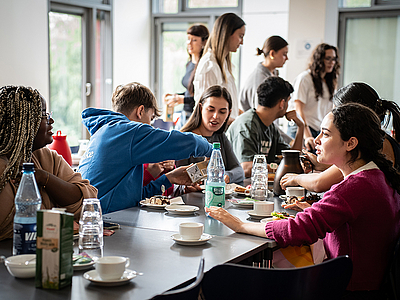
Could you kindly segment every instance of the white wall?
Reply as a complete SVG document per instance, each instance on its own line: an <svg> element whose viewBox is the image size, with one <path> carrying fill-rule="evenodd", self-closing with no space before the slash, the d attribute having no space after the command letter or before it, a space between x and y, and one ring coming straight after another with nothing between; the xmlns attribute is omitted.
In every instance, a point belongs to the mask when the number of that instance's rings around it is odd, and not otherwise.
<svg viewBox="0 0 400 300"><path fill-rule="evenodd" d="M338 0L291 0L289 5L288 40L290 46L289 53L291 60L287 63L287 80L293 83L296 76L307 68L310 56L315 46L322 42L328 43L337 46L338 22Z"/></svg>
<svg viewBox="0 0 400 300"><path fill-rule="evenodd" d="M150 87L150 80L151 30L151 21L150 0L115 0L113 10L113 24L114 28L113 33L113 87L135 81Z"/></svg>
<svg viewBox="0 0 400 300"><path fill-rule="evenodd" d="M49 69L48 46L48 25L47 10L48 0L0 0L0 86L9 85L22 85L31 86L39 90L46 100L49 96Z"/></svg>
<svg viewBox="0 0 400 300"><path fill-rule="evenodd" d="M288 36L289 2L289 0L283 0L279 1L271 0L265 0L261 1L257 0L244 0L243 7L242 17L246 24L246 32L241 52L241 80L240 85L243 86L247 78L256 67L257 63L263 61L264 57L263 55L259 56L256 55L256 47L262 49L265 40L272 35L278 35L287 40ZM286 65L279 70L281 77L286 78ZM289 44L289 58L291 49Z"/></svg>

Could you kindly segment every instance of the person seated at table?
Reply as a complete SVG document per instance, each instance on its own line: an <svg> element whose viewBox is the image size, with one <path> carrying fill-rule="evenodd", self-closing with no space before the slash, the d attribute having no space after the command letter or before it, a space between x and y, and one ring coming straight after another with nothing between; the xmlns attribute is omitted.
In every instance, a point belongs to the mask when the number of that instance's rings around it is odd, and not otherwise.
<svg viewBox="0 0 400 300"><path fill-rule="evenodd" d="M143 164L144 173L143 176L143 186L145 186L153 181L157 179L162 175L167 173L175 168L175 161L173 160L168 160L163 162L155 163L149 163ZM171 187L166 190L163 194L164 196L168 196L173 194L174 189L174 185L171 186Z"/></svg>
<svg viewBox="0 0 400 300"><path fill-rule="evenodd" d="M224 132L226 129L232 108L232 100L228 91L225 87L218 85L213 85L206 89L201 96L196 106L194 111L189 120L181 130L183 132L193 132L206 138L210 143L217 142L221 143L221 152L225 168L225 175L224 177L225 183L242 183L244 179L244 172L235 155L232 149L232 147ZM176 161L177 166L187 165L198 162L203 161L205 157L190 157L192 158Z"/></svg>
<svg viewBox="0 0 400 300"><path fill-rule="evenodd" d="M327 191L321 200L300 212L295 217L266 223L244 223L221 208L214 207L205 210L215 219L219 220L233 230L237 232L251 234L276 240L280 247L295 246L315 243L319 238L323 239L327 257L332 258L347 254L353 261L353 273L347 289L351 291L361 291L368 290L375 291L380 289L400 231L400 174L381 153L385 132L381 130L379 117L369 108L355 103L350 103L334 108L324 119L321 126L321 132L315 139L318 161L327 164L333 164L344 174L344 180Z"/></svg>
<svg viewBox="0 0 400 300"><path fill-rule="evenodd" d="M155 195L160 195L162 185L167 189L173 184L191 185L191 181L186 171L186 167L177 168L160 177L143 187L143 163L155 163L167 160L175 160L187 158L191 156L210 156L213 148L203 137L190 133L183 133L175 130L169 131L154 128L149 124L153 118L160 115L155 97L149 89L139 83L134 82L118 86L112 95L112 106L114 111L105 109L87 108L82 113L83 123L91 134L91 138L87 149L80 163L79 170L84 178L88 178L98 190L103 213L111 212L137 206L140 200Z"/></svg>
<svg viewBox="0 0 400 300"><path fill-rule="evenodd" d="M279 77L271 76L264 80L259 86L257 90L258 100L259 105L255 108L248 110L237 118L229 127L226 134L232 145L235 154L244 169L245 177L250 177L251 173L254 155L261 154L266 155L268 163L275 162L276 158L275 155L280 155L282 150L292 149L297 150L301 150L303 142L303 134L304 124L301 118L297 115L295 110L287 112L288 102L293 89L290 83ZM289 120L293 120L299 128L292 147L284 142L273 121L284 116Z"/></svg>
<svg viewBox="0 0 400 300"><path fill-rule="evenodd" d="M400 132L400 110L398 106L395 102L381 99L376 91L372 87L365 83L359 82L353 82L342 88L334 95L333 100L334 105L337 106L347 103L358 103L366 106L375 111L384 125L385 130L388 126L392 116L394 133ZM323 192L327 190L334 184L338 183L343 180L343 175L337 167L318 163L314 154L305 151L305 153L314 165L316 170L323 171L319 173L297 174L289 173L284 175L280 182L283 189L286 189L287 186L295 186L300 185L310 191L317 192ZM394 138L386 134L383 145L382 152L394 165L400 171L400 134Z"/></svg>
<svg viewBox="0 0 400 300"><path fill-rule="evenodd" d="M73 213L75 221L79 219L83 198L97 198L97 189L90 185L89 181L82 178L80 174L73 171L66 161L54 151L49 150L46 145L52 143L52 130L54 121L46 110L46 102L37 90L22 86L5 86L0 89L0 175L0 202L2 207L0 211L0 240L13 237L13 220L15 212L14 200L22 175L20 168L24 162L33 162L35 170L35 177L42 199L41 209L50 209L54 207L65 207L67 212Z"/></svg>

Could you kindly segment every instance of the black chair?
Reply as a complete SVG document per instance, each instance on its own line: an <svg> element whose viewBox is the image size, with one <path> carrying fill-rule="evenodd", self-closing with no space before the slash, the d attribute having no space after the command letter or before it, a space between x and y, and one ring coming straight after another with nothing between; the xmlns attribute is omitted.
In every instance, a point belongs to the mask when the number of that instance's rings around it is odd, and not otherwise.
<svg viewBox="0 0 400 300"><path fill-rule="evenodd" d="M400 238L399 238L396 244L393 257L390 266L389 275L390 295L390 299L400 300Z"/></svg>
<svg viewBox="0 0 400 300"><path fill-rule="evenodd" d="M204 258L202 258L199 266L197 275L195 281L185 287L167 291L159 295L154 296L151 300L197 300L199 296L200 290L200 284L202 281L204 274Z"/></svg>
<svg viewBox="0 0 400 300"><path fill-rule="evenodd" d="M247 266L232 264L226 264L215 266L205 274L202 284L202 292L206 300L221 299L291 299L305 299L309 300L316 299L340 299L344 292L351 278L353 268L351 259L346 255L322 263L314 266L290 269L275 269L255 268Z"/></svg>

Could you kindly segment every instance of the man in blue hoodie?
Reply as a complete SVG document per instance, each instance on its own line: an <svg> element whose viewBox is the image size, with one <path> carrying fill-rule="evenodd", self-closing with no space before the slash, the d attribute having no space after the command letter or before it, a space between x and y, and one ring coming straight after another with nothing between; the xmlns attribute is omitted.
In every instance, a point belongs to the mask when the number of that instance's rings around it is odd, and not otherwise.
<svg viewBox="0 0 400 300"><path fill-rule="evenodd" d="M90 143L80 163L79 170L83 178L89 179L91 184L98 188L98 194L104 214L138 205L139 201L147 197L161 194L161 185L167 189L174 184L190 185L191 181L186 172L187 166L175 169L165 174L143 187L143 163L155 163L167 160L178 160L191 157L205 156L210 157L213 148L203 137L190 133L183 133L175 130L167 131L153 128L150 123L153 118L160 115L155 96L148 88L138 83L131 83L126 85L117 87L112 97L112 106L114 111L92 108L85 109L82 113L83 123L91 134Z"/></svg>

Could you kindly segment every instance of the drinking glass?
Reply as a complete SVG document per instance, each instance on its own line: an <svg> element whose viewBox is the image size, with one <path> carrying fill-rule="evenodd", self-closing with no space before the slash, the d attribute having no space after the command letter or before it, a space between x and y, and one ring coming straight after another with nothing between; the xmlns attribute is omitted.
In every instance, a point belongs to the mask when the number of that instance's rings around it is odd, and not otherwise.
<svg viewBox="0 0 400 300"><path fill-rule="evenodd" d="M99 199L89 198L91 199L84 199L79 222L79 253L85 252L95 261L99 258L103 256L103 226L102 213Z"/></svg>
<svg viewBox="0 0 400 300"><path fill-rule="evenodd" d="M268 196L268 173L264 172L256 172L253 177L251 187L251 195L252 199L257 200L261 200L261 201L265 200Z"/></svg>

